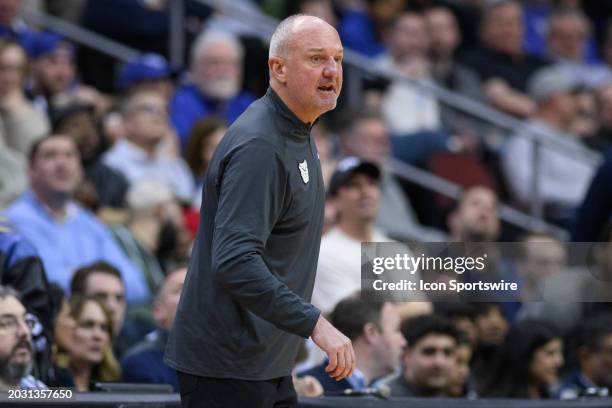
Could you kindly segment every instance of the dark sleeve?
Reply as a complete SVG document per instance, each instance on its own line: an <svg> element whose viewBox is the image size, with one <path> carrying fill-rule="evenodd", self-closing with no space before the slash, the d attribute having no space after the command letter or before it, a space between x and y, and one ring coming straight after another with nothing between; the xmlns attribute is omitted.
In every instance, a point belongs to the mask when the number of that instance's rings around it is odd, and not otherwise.
<svg viewBox="0 0 612 408"><path fill-rule="evenodd" d="M48 283L42 262L35 249L24 239L14 235L10 237L8 234L0 237L0 239L10 239L12 242L7 251L2 280L3 285L10 286L19 292L25 306L31 311L37 314L43 324L48 330L52 330L52 313L49 295Z"/></svg>
<svg viewBox="0 0 612 408"><path fill-rule="evenodd" d="M100 160L93 165L86 169L86 178L92 182L98 193L100 204L103 206L117 207L118 208L124 206L125 202L125 196L129 186L127 180L123 174L116 170L106 165Z"/></svg>
<svg viewBox="0 0 612 408"><path fill-rule="evenodd" d="M121 362L121 367L122 381L130 383L153 383L155 382L152 375L151 368L152 368L142 356L138 355L125 357Z"/></svg>
<svg viewBox="0 0 612 408"><path fill-rule="evenodd" d="M261 257L268 238L281 213L285 194L289 193L287 186L287 177L281 160L272 147L259 141L252 141L235 149L228 157L220 170L216 181L219 194L212 248L212 265L216 280L244 307L280 329L306 338L310 336L320 313L319 310L292 291L273 273L269 269Z"/></svg>
<svg viewBox="0 0 612 408"><path fill-rule="evenodd" d="M609 151L603 164L598 170L593 179L584 200L577 213L572 230L572 241L579 242L590 242L602 240L601 234L612 213L612 190L610 187L612 184L612 150Z"/></svg>

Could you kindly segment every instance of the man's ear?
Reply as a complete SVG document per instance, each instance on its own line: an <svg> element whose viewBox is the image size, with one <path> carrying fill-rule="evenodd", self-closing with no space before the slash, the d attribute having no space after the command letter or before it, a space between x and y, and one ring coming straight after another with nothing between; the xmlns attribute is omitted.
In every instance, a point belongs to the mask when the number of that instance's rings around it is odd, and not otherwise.
<svg viewBox="0 0 612 408"><path fill-rule="evenodd" d="M374 338L378 333L379 331L375 324L371 322L368 322L363 326L362 331L362 335L364 338L368 343L372 343L374 339Z"/></svg>
<svg viewBox="0 0 612 408"><path fill-rule="evenodd" d="M588 368L583 366L590 365L591 365L591 359L592 355L591 351L586 348L586 347L582 346L577 350L577 354L578 360L583 369ZM590 369L592 367L588 367Z"/></svg>
<svg viewBox="0 0 612 408"><path fill-rule="evenodd" d="M277 81L282 84L286 84L286 69L285 60L279 57L273 56L269 58L268 62L270 74L271 78L272 77Z"/></svg>
<svg viewBox="0 0 612 408"><path fill-rule="evenodd" d="M402 353L401 358L401 359L405 366L409 365L411 358L411 351L412 351L408 345L407 344Z"/></svg>
<svg viewBox="0 0 612 408"><path fill-rule="evenodd" d="M152 312L154 320L159 324L161 324L165 323L166 318L166 314L164 308L160 303L160 302L156 300L156 301L153 302L152 308Z"/></svg>

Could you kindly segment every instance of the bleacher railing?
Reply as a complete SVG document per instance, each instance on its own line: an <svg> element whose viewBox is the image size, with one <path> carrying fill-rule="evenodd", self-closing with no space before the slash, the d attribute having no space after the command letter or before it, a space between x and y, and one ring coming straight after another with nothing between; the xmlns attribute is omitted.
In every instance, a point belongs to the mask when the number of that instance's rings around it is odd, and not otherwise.
<svg viewBox="0 0 612 408"><path fill-rule="evenodd" d="M528 230L546 231L566 239L568 235L565 230L543 221L543 205L540 194L539 176L540 166L535 165L541 155L541 148L544 147L559 151L574 160L581 160L594 167L600 164L602 160L601 154L567 140L561 139L554 134L543 129L534 129L526 127L524 122L477 101L439 86L434 83L406 77L372 64L372 60L346 48L344 61L351 72L343 90L348 93L347 98L351 106L358 106L361 100L361 79L365 76L373 76L393 81L404 82L422 92L433 95L442 103L462 113L510 133L529 138L534 144L534 154L532 158L533 172L530 213L526 214L509 206L502 205L500 209L500 217L507 222ZM242 21L248 21L255 29L262 41L268 42L278 22L255 8L246 6L240 2L235 2L224 0L195 0L212 8L221 14ZM428 189L455 199L461 194L461 189L458 185L430 174L423 178L424 173L414 166L401 166L396 163L391 166L396 175Z"/></svg>
<svg viewBox="0 0 612 408"><path fill-rule="evenodd" d="M457 111L486 123L498 129L530 139L535 146L532 164L537 163L542 147L558 151L574 160L580 160L594 167L602 162L602 155L582 146L558 137L552 133L545 130L526 127L524 122L477 101L441 87L431 82L405 77L372 64L370 59L345 48L345 61L347 68L352 71L344 90L350 105L355 106L361 102L361 79L366 76L373 76L393 81L406 82L420 91L433 95L443 104ZM91 31L60 19L25 7L21 14L29 22L58 32L77 43L82 44L114 57L121 61L129 61L138 55L139 51ZM531 184L532 198L529 215L523 212L508 206L501 206L500 216L504 221L524 229L548 231L564 239L568 235L566 231L544 221L542 217L543 205L540 194L539 176L540 166L534 166L533 177ZM210 7L224 16L241 21L248 21L262 41L267 42L279 21L264 14L258 9L240 1L220 0L193 0ZM392 164L392 170L400 177L423 187L454 199L458 198L461 192L460 186L428 173L428 177L423 177L424 172L413 166L396 164ZM171 63L178 68L183 60L184 40L184 17L185 13L183 0L169 0L170 21L169 52Z"/></svg>
<svg viewBox="0 0 612 408"><path fill-rule="evenodd" d="M120 61L125 62L131 61L141 53L138 50L130 47L101 35L93 31L86 29L57 17L30 8L24 7L21 12L21 15L26 21L34 26L42 27L58 33L73 42L79 44L84 45L115 58Z"/></svg>

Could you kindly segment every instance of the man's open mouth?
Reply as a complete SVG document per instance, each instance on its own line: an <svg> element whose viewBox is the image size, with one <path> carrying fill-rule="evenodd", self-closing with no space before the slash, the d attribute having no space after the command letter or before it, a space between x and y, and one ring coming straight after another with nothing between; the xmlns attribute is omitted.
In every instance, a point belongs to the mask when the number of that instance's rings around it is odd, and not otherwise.
<svg viewBox="0 0 612 408"><path fill-rule="evenodd" d="M318 88L320 91L327 92L335 92L334 87L333 85L327 85L323 86L319 86Z"/></svg>

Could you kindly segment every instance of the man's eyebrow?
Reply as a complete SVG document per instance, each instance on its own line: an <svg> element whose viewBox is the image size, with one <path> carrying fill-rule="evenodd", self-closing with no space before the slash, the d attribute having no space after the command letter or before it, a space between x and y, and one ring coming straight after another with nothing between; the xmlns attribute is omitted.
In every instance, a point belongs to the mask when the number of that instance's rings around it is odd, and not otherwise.
<svg viewBox="0 0 612 408"><path fill-rule="evenodd" d="M321 47L317 47L315 48L311 48L307 49L307 52L323 52L327 49ZM337 54L338 53L343 53L343 48L340 48L334 51L333 50L331 51Z"/></svg>

